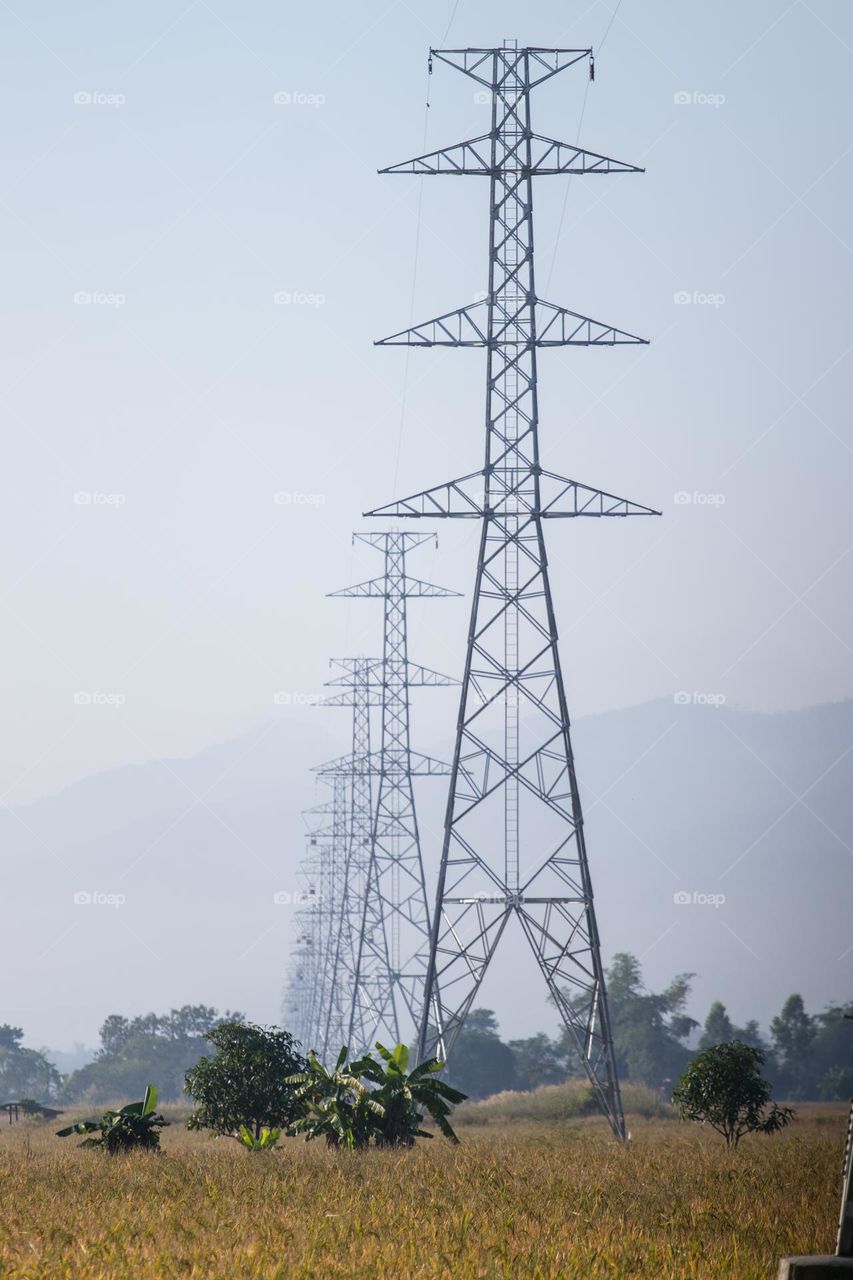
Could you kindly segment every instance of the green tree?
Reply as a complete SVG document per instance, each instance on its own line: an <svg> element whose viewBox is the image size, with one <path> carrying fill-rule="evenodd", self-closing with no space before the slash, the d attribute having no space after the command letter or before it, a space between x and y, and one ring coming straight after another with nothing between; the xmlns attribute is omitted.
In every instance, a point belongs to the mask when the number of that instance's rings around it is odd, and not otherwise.
<svg viewBox="0 0 853 1280"><path fill-rule="evenodd" d="M817 1094L821 1098L828 1101L845 1100L853 1097L853 1067L836 1065L829 1068L817 1085Z"/></svg>
<svg viewBox="0 0 853 1280"><path fill-rule="evenodd" d="M110 1155L121 1154L137 1150L153 1152L159 1150L161 1128L170 1123L156 1112L157 1100L157 1090L153 1085L149 1085L142 1100L125 1106L117 1111L108 1109L98 1121L78 1122L57 1132L57 1136L66 1137L75 1134L90 1135L97 1132L99 1137L86 1136L80 1147L97 1148Z"/></svg>
<svg viewBox="0 0 853 1280"><path fill-rule="evenodd" d="M370 1095L382 1108L377 1144L383 1146L412 1146L417 1137L432 1137L421 1127L424 1117L421 1108L430 1115L442 1134L454 1143L459 1143L449 1121L451 1107L465 1100L466 1095L436 1077L445 1064L437 1059L427 1060L408 1072L409 1050L405 1044L398 1043L392 1052L378 1042L376 1048L382 1060L378 1062L370 1055L365 1055L352 1066L352 1072L378 1086Z"/></svg>
<svg viewBox="0 0 853 1280"><path fill-rule="evenodd" d="M725 1007L720 1001L714 1001L709 1010L698 1045L700 1050L716 1044L736 1040L766 1052L766 1046L762 1039L758 1022L754 1019L747 1022L744 1027L738 1027L731 1022Z"/></svg>
<svg viewBox="0 0 853 1280"><path fill-rule="evenodd" d="M791 994L786 1000L779 1015L773 1018L770 1025L771 1035L780 1065L780 1086L789 1097L797 1098L806 1097L813 1087L813 1071L811 1061L811 1051L818 1029L813 1018L806 1012L802 997L798 994Z"/></svg>
<svg viewBox="0 0 853 1280"><path fill-rule="evenodd" d="M27 1099L55 1098L61 1086L61 1077L55 1068L42 1053L22 1046L23 1030L4 1023L0 1028L0 1102Z"/></svg>
<svg viewBox="0 0 853 1280"><path fill-rule="evenodd" d="M639 961L629 953L617 953L606 975L610 1016L618 1074L623 1079L640 1082L656 1088L664 1081L676 1078L687 1064L690 1054L684 1042L698 1024L684 1012L690 989L691 974L678 975L662 993L651 992L644 985ZM574 1074L582 1074L576 1043L568 1032L563 1033L562 1045Z"/></svg>
<svg viewBox="0 0 853 1280"><path fill-rule="evenodd" d="M493 1011L486 1009L472 1009L469 1014L456 1040L448 1064L446 1076L453 1086L474 1098L482 1098L500 1092L519 1088L515 1056L511 1048L499 1038L497 1022Z"/></svg>
<svg viewBox="0 0 853 1280"><path fill-rule="evenodd" d="M847 1098L853 1096L853 1020L853 1001L843 1006L831 1006L815 1016L813 1020L815 1035L809 1050L809 1097L836 1098Z"/></svg>
<svg viewBox="0 0 853 1280"><path fill-rule="evenodd" d="M768 1134L776 1132L789 1124L794 1115L790 1107L781 1107L770 1101L771 1088L760 1072L765 1057L762 1051L737 1041L714 1045L699 1052L683 1074L671 1097L683 1118L709 1125L724 1137L728 1146L736 1148L744 1134L756 1132Z"/></svg>
<svg viewBox="0 0 853 1280"><path fill-rule="evenodd" d="M524 1089L534 1089L542 1085L556 1084L564 1081L568 1073L568 1068L565 1056L560 1044L552 1040L543 1032L529 1038L509 1041L509 1047L513 1053L515 1060L517 1080Z"/></svg>
<svg viewBox="0 0 853 1280"><path fill-rule="evenodd" d="M196 1105L188 1123L189 1129L209 1129L219 1135L235 1137L240 1142L243 1127L260 1142L264 1130L282 1129L303 1113L288 1078L307 1067L295 1040L287 1031L233 1020L222 1023L205 1033L204 1038L215 1050L213 1056L204 1056L185 1073L185 1091Z"/></svg>
<svg viewBox="0 0 853 1280"><path fill-rule="evenodd" d="M93 1062L75 1071L68 1080L64 1093L66 1098L108 1099L122 1093L139 1094L143 1092L147 1081L153 1078L159 1079L161 1097L178 1100L183 1093L185 1072L212 1051L205 1034L223 1021L241 1020L243 1015L228 1012L221 1014L214 1008L202 1005L188 1005L163 1015L151 1013L130 1019L116 1014L108 1016L100 1030L100 1047Z"/></svg>
<svg viewBox="0 0 853 1280"><path fill-rule="evenodd" d="M767 1053L767 1046L761 1033L758 1021L754 1019L750 1019L743 1027L734 1027L733 1032L733 1038L738 1040L743 1043Z"/></svg>
<svg viewBox="0 0 853 1280"><path fill-rule="evenodd" d="M711 1006L705 1022L699 1042L699 1050L718 1044L728 1042L735 1038L733 1025L723 1004L719 1001L714 1001Z"/></svg>
<svg viewBox="0 0 853 1280"><path fill-rule="evenodd" d="M332 1070L325 1068L313 1051L309 1051L307 1062L303 1070L289 1077L285 1083L295 1088L294 1100L306 1112L292 1123L291 1132L305 1135L306 1140L323 1137L329 1147L343 1147L352 1151L367 1148L371 1139L382 1135L383 1105L373 1097L359 1077L358 1064L347 1065L347 1047L343 1046Z"/></svg>

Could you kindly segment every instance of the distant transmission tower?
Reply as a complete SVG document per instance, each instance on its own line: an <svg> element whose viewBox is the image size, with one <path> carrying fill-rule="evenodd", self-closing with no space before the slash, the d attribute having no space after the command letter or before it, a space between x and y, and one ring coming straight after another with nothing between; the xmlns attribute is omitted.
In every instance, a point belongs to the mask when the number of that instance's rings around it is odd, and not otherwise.
<svg viewBox="0 0 853 1280"><path fill-rule="evenodd" d="M644 340L537 298L534 281L532 177L539 175L640 172L636 167L533 133L530 121L530 90L567 68L592 56L592 50L523 48L509 41L500 49L431 50L431 55L469 76L491 94L491 130L480 137L390 167L382 173L476 175L490 179L489 285L486 299L391 336L378 345L481 346L487 349L486 459L483 469L368 514L400 517L479 518L482 528L420 1037L420 1057L449 1055L509 920L517 919L614 1132L624 1137L624 1121L610 1030L606 995L544 542L543 520L558 517L652 515L658 512L543 470L539 454L536 351L543 346L635 344Z"/></svg>
<svg viewBox="0 0 853 1280"><path fill-rule="evenodd" d="M345 674L327 683L340 691L323 698L324 705L352 706L352 750L350 756L317 770L321 776L332 774L336 782L342 778L349 792L344 856L336 868L335 914L326 940L328 976L324 994L326 1008L316 1049L323 1060L336 1056L342 1046L349 1043L352 1033L352 1016L357 986L361 934L367 917L367 926L372 932L381 927L380 904L367 896L374 815L372 782L374 763L371 753L371 707L381 705L382 661L360 657L333 661Z"/></svg>
<svg viewBox="0 0 853 1280"><path fill-rule="evenodd" d="M356 1051L371 1047L377 1038L394 1044L418 1028L423 1005L429 949L430 924L421 847L412 782L413 776L448 774L448 766L428 756L411 751L408 689L417 685L447 685L455 681L408 661L407 601L412 598L435 598L458 594L408 576L406 554L435 535L391 532L354 535L356 539L384 554L384 575L332 594L339 597L378 598L384 601L383 654L381 665L370 667L369 683L378 683L381 695L381 736L379 750L370 754L370 772L376 779L367 875L361 890L361 917L354 967L347 1043ZM323 768L323 773L345 773L350 766L346 757Z"/></svg>
<svg viewBox="0 0 853 1280"><path fill-rule="evenodd" d="M303 815L306 824L308 849L296 875L301 886L299 897L300 907L294 918L295 935L283 1008L286 1023L305 1047L314 1048L325 1019L329 988L327 948L333 922L337 914L336 898L340 876L336 869L345 855L347 824L347 791L345 778L336 776L331 779L331 799L305 811Z"/></svg>

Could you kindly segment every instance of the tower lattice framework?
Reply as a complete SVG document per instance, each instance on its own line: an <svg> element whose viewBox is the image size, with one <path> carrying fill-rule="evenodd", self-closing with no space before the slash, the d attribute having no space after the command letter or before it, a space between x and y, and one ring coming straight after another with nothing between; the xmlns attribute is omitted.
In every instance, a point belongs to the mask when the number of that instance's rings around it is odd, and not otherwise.
<svg viewBox="0 0 853 1280"><path fill-rule="evenodd" d="M366 910L372 928L374 912L367 898L373 822L373 764L371 752L371 708L381 704L381 660L360 657L332 661L344 673L326 683L336 691L322 699L324 705L352 707L352 749L349 757L320 767L317 772L335 787L342 785L345 793L345 832L335 870L334 905L323 942L324 960L316 1040L313 1045L321 1058L336 1057L342 1045L349 1042L360 940Z"/></svg>
<svg viewBox="0 0 853 1280"><path fill-rule="evenodd" d="M351 985L350 1017L346 1042L356 1051L372 1047L377 1038L394 1044L417 1031L424 1000L429 951L430 919L419 828L414 800L413 777L448 775L448 765L411 749L409 688L420 685L436 686L454 683L452 679L408 661L407 601L412 598L437 598L457 594L408 575L407 556L412 549L434 539L434 535L394 531L353 535L356 539L383 553L383 575L332 594L339 597L374 598L383 600L383 654L381 664L372 666L367 683L377 682L380 690L381 732L379 747L361 766L375 778L369 857L360 905L361 919ZM323 768L326 774L351 768L346 758Z"/></svg>
<svg viewBox="0 0 853 1280"><path fill-rule="evenodd" d="M487 354L487 396L484 468L367 514L385 517L474 518L482 525L420 1032L419 1056L447 1059L507 925L516 919L614 1132L624 1138L624 1121L610 1029L606 993L544 540L544 520L563 517L649 515L660 513L541 468L538 436L537 349L550 346L608 346L645 340L537 298L534 279L533 180L536 175L638 173L639 168L532 132L529 95L536 86L592 56L591 49L518 48L511 41L498 49L431 50L431 56L470 77L491 94L491 131L380 171L387 174L478 176L488 179L490 198L489 271L487 298L386 338L379 345L485 347Z"/></svg>
<svg viewBox="0 0 853 1280"><path fill-rule="evenodd" d="M330 798L302 813L306 828L307 850L297 872L300 905L294 920L295 933L283 1006L286 1021L299 1041L310 1048L318 1043L325 1022L330 988L328 946L337 920L341 878L341 867L346 855L348 822L347 777L341 772L328 779Z"/></svg>

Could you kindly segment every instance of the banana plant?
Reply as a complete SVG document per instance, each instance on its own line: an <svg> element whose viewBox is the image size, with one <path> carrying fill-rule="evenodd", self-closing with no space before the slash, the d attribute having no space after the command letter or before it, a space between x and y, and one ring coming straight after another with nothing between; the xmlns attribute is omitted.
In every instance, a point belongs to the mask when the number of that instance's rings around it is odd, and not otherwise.
<svg viewBox="0 0 853 1280"><path fill-rule="evenodd" d="M160 1129L170 1123L164 1117L156 1113L158 1094L154 1085L148 1085L143 1100L129 1104L117 1111L107 1110L99 1120L78 1122L57 1132L56 1136L87 1135L98 1133L97 1137L86 1136L80 1146L86 1148L97 1148L111 1155L136 1150L158 1151L160 1143Z"/></svg>
<svg viewBox="0 0 853 1280"><path fill-rule="evenodd" d="M307 1106L307 1114L291 1124L291 1133L305 1135L306 1140L324 1136L328 1145L353 1150L367 1148L371 1139L380 1136L384 1110L382 1104L364 1086L355 1067L346 1065L348 1048L344 1045L332 1070L326 1070L313 1051L309 1052L307 1070L287 1078L288 1082L297 1086L295 1098Z"/></svg>
<svg viewBox="0 0 853 1280"><path fill-rule="evenodd" d="M246 1125L241 1124L239 1134L239 1140L250 1152L272 1150L276 1145L281 1135L281 1128L274 1128L262 1127L258 1137L248 1129Z"/></svg>
<svg viewBox="0 0 853 1280"><path fill-rule="evenodd" d="M445 1064L437 1059L428 1060L408 1072L409 1048L400 1042L391 1051L378 1042L376 1048L383 1061L378 1063L369 1053L351 1065L350 1071L378 1086L372 1096L382 1107L383 1118L377 1146L412 1146L418 1137L432 1137L421 1126L424 1116L419 1107L429 1114L442 1134L455 1144L458 1139L449 1121L452 1106L464 1101L467 1096L435 1076Z"/></svg>

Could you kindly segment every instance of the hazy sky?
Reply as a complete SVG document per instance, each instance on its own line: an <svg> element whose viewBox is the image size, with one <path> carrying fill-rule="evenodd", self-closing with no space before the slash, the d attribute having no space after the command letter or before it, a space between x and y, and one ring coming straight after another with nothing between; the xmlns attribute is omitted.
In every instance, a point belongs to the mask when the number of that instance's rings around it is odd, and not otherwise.
<svg viewBox="0 0 853 1280"><path fill-rule="evenodd" d="M378 614L323 597L377 568L349 545L362 510L481 465L483 353L376 350L373 339L467 302L486 287L487 184L375 176L375 169L423 151L429 44L595 44L597 81L569 71L534 96L536 130L648 167L645 175L536 183L539 296L653 339L651 347L545 352L541 361L542 448L549 468L663 510L663 520L553 523L548 542L571 704L579 714L686 691L723 694L731 706L789 709L853 694L850 562L851 229L853 10L842 0L673 3L669 0L515 5L494 0L303 5L204 0L125 5L14 0L0 11L2 334L2 619L5 663L0 796L16 804L110 765L194 751L245 730L270 715L275 691L316 692L331 654L377 650ZM469 81L437 64L426 126L427 150L488 128ZM417 658L459 674L467 606L447 603L417 611ZM475 527L455 524L420 559L419 574L467 592L473 579Z"/></svg>

